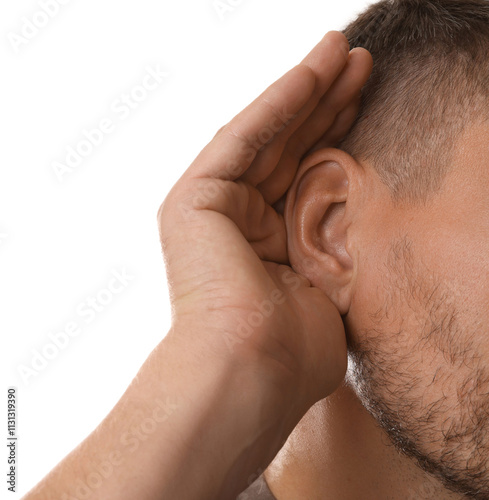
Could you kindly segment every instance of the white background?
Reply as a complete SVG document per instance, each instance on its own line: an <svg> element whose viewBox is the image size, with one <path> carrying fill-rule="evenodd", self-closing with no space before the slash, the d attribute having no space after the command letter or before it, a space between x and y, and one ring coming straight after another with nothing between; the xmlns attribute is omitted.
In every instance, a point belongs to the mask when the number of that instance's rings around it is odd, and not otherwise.
<svg viewBox="0 0 489 500"><path fill-rule="evenodd" d="M104 0L70 0L29 40L18 45L26 20L42 22L41 1L1 2L0 87L0 322L3 380L2 415L6 413L6 387L18 387L18 494L8 494L5 478L0 485L0 498L20 498L99 423L117 401L144 360L168 330L170 310L156 222L157 209L172 185L215 132L284 72L301 60L329 29L340 29L369 3L364 0L346 0L339 5L319 0L223 0L219 3L233 5L219 15L212 0ZM113 129L74 170L57 179L52 162L66 163L67 147L76 148L83 139L83 131L98 127L101 119L112 119ZM148 68L159 66L169 74L123 121L113 106L123 93L131 93L143 80ZM33 356L51 342L48 335L62 331L70 320L77 323L81 332L33 375L21 377L19 366L31 367ZM76 311L79 304L107 287L113 271L124 271L133 278L122 292L113 296L101 295L109 301L90 323ZM7 470L7 449L2 444L1 471ZM6 436L6 418L2 418L0 435Z"/></svg>

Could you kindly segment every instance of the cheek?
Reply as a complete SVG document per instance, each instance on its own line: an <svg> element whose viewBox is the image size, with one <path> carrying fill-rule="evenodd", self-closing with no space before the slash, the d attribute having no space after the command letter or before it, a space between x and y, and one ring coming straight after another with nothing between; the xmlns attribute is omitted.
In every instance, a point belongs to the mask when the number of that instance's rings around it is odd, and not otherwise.
<svg viewBox="0 0 489 500"><path fill-rule="evenodd" d="M388 215L390 210L378 210L365 216L365 220L362 224L362 228L357 237L357 252L356 256L350 308L344 324L350 332L352 339L361 339L368 330L378 327L379 323L389 324L390 328L395 330L401 313L400 306L404 303L399 300L398 293L391 285L393 271L392 242L399 238L400 224L399 219Z"/></svg>
<svg viewBox="0 0 489 500"><path fill-rule="evenodd" d="M354 291L349 312L344 322L348 333L349 346L353 349L369 352L372 360L388 368L388 370L415 376L419 382L432 379L437 368L445 363L445 355L452 359L459 347L451 337L460 337L455 319L457 315L454 302L440 285L440 279L420 266L412 242L404 238L395 243L382 255L380 251L374 252L359 265Z"/></svg>
<svg viewBox="0 0 489 500"><path fill-rule="evenodd" d="M391 329L397 330L396 324L400 315L399 302L389 284L389 273L380 252L374 252L368 256L364 256L357 268L349 312L345 318L345 324L352 340L360 341L366 336L367 332L382 325L382 329L387 326Z"/></svg>
<svg viewBox="0 0 489 500"><path fill-rule="evenodd" d="M446 309L451 309L456 317L458 337L452 341L458 342L460 348L467 348L476 349L478 355L489 365L489 233L474 230L468 226L461 227L454 223L447 227L441 225L430 232L431 238L424 245L421 253L425 274L436 277L440 291L440 300Z"/></svg>
<svg viewBox="0 0 489 500"><path fill-rule="evenodd" d="M443 254L442 248L420 251L420 246L404 239L392 246L384 256L374 252L359 265L351 306L345 322L350 350L366 354L371 363L366 373L379 380L384 379L381 385L395 384L394 378L406 381L427 400L434 400L451 385L461 380L470 380L474 371L489 365L489 271L480 272L474 264L462 267L462 259L454 258L464 254L455 252L454 246ZM400 387L392 387L392 394L400 391Z"/></svg>

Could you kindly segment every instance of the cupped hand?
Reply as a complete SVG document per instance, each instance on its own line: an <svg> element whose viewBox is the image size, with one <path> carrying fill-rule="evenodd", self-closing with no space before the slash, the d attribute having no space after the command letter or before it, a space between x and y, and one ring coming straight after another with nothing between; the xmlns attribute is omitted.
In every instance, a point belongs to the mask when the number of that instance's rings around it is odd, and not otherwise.
<svg viewBox="0 0 489 500"><path fill-rule="evenodd" d="M357 114L360 91L370 74L372 63L370 55L365 49L350 50L346 39L340 32L329 32L305 59L268 88L252 103L221 129L185 172L166 197L159 211L159 227L171 296L174 329L169 334L179 335L179 342L201 353L201 357L242 366L263 367L278 374L289 392L301 400L305 408L334 391L343 379L346 368L346 342L341 316L326 295L289 267L284 219L280 209L281 202L293 180L301 159L309 151L320 146L334 146L348 131Z"/></svg>

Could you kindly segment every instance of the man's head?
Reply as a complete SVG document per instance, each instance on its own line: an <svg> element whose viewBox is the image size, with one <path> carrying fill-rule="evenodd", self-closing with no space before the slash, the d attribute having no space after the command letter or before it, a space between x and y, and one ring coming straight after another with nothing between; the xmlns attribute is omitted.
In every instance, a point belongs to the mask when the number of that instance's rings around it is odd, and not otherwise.
<svg viewBox="0 0 489 500"><path fill-rule="evenodd" d="M347 379L363 403L385 429L395 444L451 489L478 498L489 498L489 0L392 0L373 5L344 31L352 46L363 46L371 52L375 63L372 75L364 90L359 118L338 149L320 149L305 158L289 193L285 211L291 264L316 286L324 290L343 315L349 344L349 369Z"/></svg>

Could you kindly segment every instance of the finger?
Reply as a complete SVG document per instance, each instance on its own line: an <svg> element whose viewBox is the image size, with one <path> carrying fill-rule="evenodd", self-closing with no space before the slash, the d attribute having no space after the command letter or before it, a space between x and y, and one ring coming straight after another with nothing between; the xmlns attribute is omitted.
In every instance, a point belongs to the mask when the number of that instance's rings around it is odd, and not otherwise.
<svg viewBox="0 0 489 500"><path fill-rule="evenodd" d="M284 263L288 263L285 225L283 217L276 212L270 205L266 204L260 192L252 186L241 181L230 181L219 179L200 178L192 180L196 191L202 194L194 203L193 209L211 211L216 214L224 215L227 220L232 222L244 238L251 246L260 259Z"/></svg>
<svg viewBox="0 0 489 500"><path fill-rule="evenodd" d="M269 177L257 186L262 193L268 203L274 204L287 190L294 177L302 156L311 149L318 140L330 140L329 146L336 144L346 133L355 119L359 102L359 93L369 76L372 68L372 62L370 54L363 49L354 49L351 54L349 62L340 76L335 82L304 125L291 136L276 167ZM265 156L255 159L255 162L266 161ZM337 119L341 116L341 120Z"/></svg>
<svg viewBox="0 0 489 500"><path fill-rule="evenodd" d="M333 31L328 33L302 62L299 66L306 66L314 72L315 78L315 87L308 101L291 124L275 136L273 142L264 144L250 168L243 174L242 179L253 185L263 181L272 172L280 158L289 138L308 118L315 108L320 99L331 86L343 69L348 60L349 54L348 42L342 33Z"/></svg>
<svg viewBox="0 0 489 500"><path fill-rule="evenodd" d="M351 51L348 63L341 74L321 100L318 105L305 124L292 135L283 154L297 157L300 159L304 153L310 149L332 126L338 114L348 106L352 101L357 100L360 91L370 76L373 62L370 53L362 48L356 48Z"/></svg>
<svg viewBox="0 0 489 500"><path fill-rule="evenodd" d="M257 188L261 193L266 202L283 210L283 205L279 204L280 200L284 200L292 182L300 165L301 161L294 161L295 168L290 170L286 162L282 162L281 166L266 180L258 185ZM326 134L311 148L307 152L304 156L304 158L308 156L315 151L324 148L336 146L340 141L348 132L353 124L358 113L360 98L354 100L342 111L337 115L334 122Z"/></svg>
<svg viewBox="0 0 489 500"><path fill-rule="evenodd" d="M315 88L315 76L311 69L306 66L299 65L293 68L268 88L254 101L222 128L218 132L212 141L204 148L184 174L184 176L193 178L208 177L233 180L240 176L250 165L264 141L272 139L276 132L288 126L293 121L297 114L309 100Z"/></svg>
<svg viewBox="0 0 489 500"><path fill-rule="evenodd" d="M218 132L212 142L206 146L184 175L194 177L210 177L234 179L244 173L254 159L258 150L278 135L291 134L304 120L307 115L301 113L299 122L296 121L297 115L311 99L317 100L338 75L347 62L348 44L343 34L336 32L329 32L302 62L269 87L253 102ZM281 157L279 151L277 158Z"/></svg>
<svg viewBox="0 0 489 500"><path fill-rule="evenodd" d="M307 153L308 156L319 149L331 147L335 147L343 140L350 130L356 119L360 102L360 95L359 98L353 102L338 115L332 127Z"/></svg>

